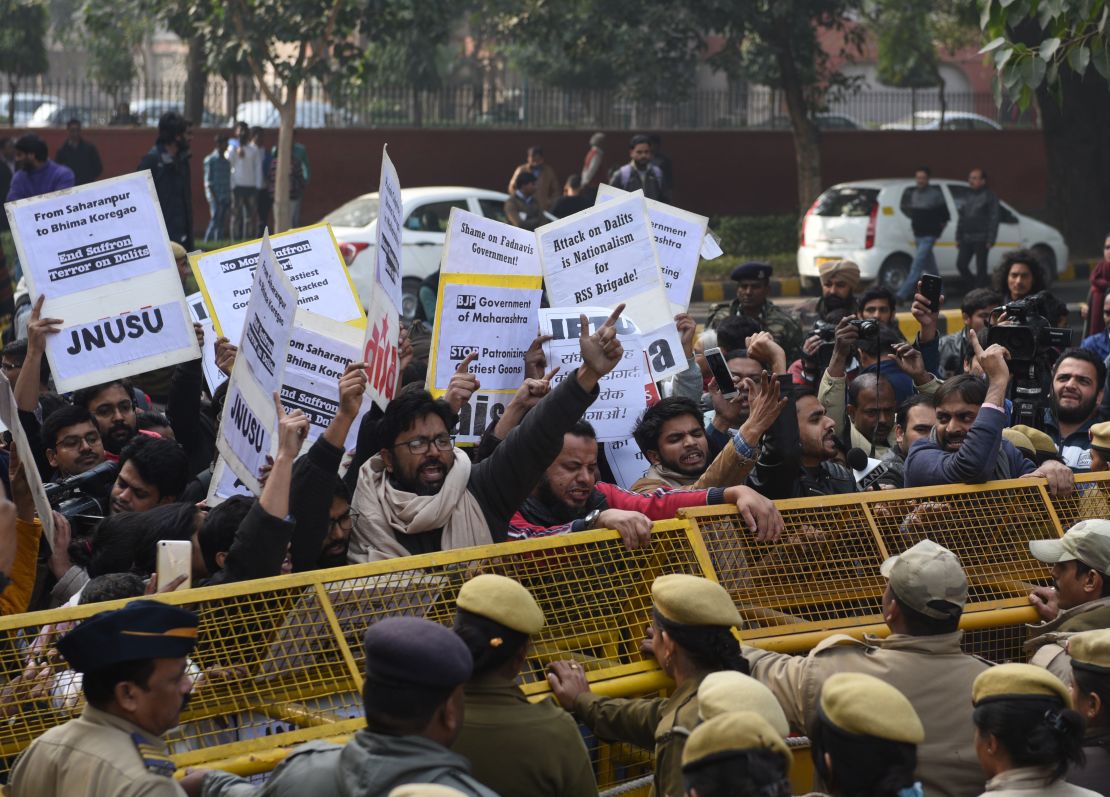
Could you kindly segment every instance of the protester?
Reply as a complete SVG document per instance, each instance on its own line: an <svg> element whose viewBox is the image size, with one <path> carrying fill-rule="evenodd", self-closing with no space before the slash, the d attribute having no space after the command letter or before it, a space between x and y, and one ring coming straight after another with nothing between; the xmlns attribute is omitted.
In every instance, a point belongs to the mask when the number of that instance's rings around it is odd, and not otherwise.
<svg viewBox="0 0 1110 797"><path fill-rule="evenodd" d="M159 119L158 134L154 147L139 161L137 171L149 169L153 179L169 239L180 244L188 251L194 250L194 242L189 153L189 122L176 112L168 111Z"/></svg>
<svg viewBox="0 0 1110 797"><path fill-rule="evenodd" d="M210 208L210 221L205 233L204 242L208 243L229 238L228 224L231 202L231 165L227 156L229 138L226 133L217 134L215 148L203 161L205 194Z"/></svg>
<svg viewBox="0 0 1110 797"><path fill-rule="evenodd" d="M198 620L195 613L149 600L135 600L119 610L100 613L78 625L58 642L58 650L73 670L83 675L82 687L87 703L80 716L41 735L18 757L7 790L14 797L74 797L110 794L142 794L154 797L173 797L182 793L173 779L175 766L161 737L176 725L190 693L193 681L187 673L186 658L196 644Z"/></svg>
<svg viewBox="0 0 1110 797"><path fill-rule="evenodd" d="M105 461L105 452L100 433L91 415L83 407L65 405L49 415L43 423L41 437L47 461L53 470L49 481L54 481L84 473Z"/></svg>
<svg viewBox="0 0 1110 797"><path fill-rule="evenodd" d="M899 405L895 418L894 432L895 442L880 459L885 472L878 480L879 486L888 485L892 488L900 488L904 486L904 470L906 453L918 439L928 439L936 424L936 411L933 396L927 393L915 393Z"/></svg>
<svg viewBox="0 0 1110 797"><path fill-rule="evenodd" d="M877 677L899 691L914 708L924 729L924 740L918 746L916 772L927 794L954 797L977 793L984 781L975 760L975 747L968 696L974 679L989 667L986 662L962 652L959 623L968 595L968 580L958 559L952 552L926 539L906 551L883 562L879 572L888 581L881 600L883 618L892 633L886 637L868 637L863 641L844 635L833 635L820 642L808 656L791 656L744 645L743 652L751 667L751 675L767 685L778 698L793 729L802 732L812 729L822 710L822 689L836 673L863 673Z"/></svg>
<svg viewBox="0 0 1110 797"><path fill-rule="evenodd" d="M519 187L517 181L520 175L526 172L531 173L535 180L535 189L534 198L541 211L551 211L560 197L559 184L557 176L554 170L545 160L543 149L539 146L530 146L527 151L527 158L525 162L517 166L510 179L508 186L508 192L511 196Z"/></svg>
<svg viewBox="0 0 1110 797"><path fill-rule="evenodd" d="M533 231L545 222L543 211L536 198L537 180L530 170L518 173L514 180L513 189L504 204L504 211L508 222L514 226Z"/></svg>
<svg viewBox="0 0 1110 797"><path fill-rule="evenodd" d="M790 797L792 791L789 774L793 759L789 748L781 736L759 715L750 711L724 713L699 725L691 732L682 754L682 769L683 793L689 797L727 797L731 795L758 795L762 797Z"/></svg>
<svg viewBox="0 0 1110 797"><path fill-rule="evenodd" d="M1103 241L1102 258L1091 271L1089 280L1091 286L1088 296L1088 317L1087 334L1093 336L1107 329L1105 310L1101 315L1098 311L1101 307L1104 311L1107 292L1110 287L1110 234L1106 234Z"/></svg>
<svg viewBox="0 0 1110 797"><path fill-rule="evenodd" d="M571 174L564 183L563 193L551 208L551 213L557 218L563 218L588 208L591 204L588 197L583 193L581 177L579 174Z"/></svg>
<svg viewBox="0 0 1110 797"><path fill-rule="evenodd" d="M1001 213L1001 208L998 198L987 186L987 174L982 168L976 167L971 170L968 177L969 190L958 205L958 216L955 237L958 250L956 263L957 269L964 280L978 288L985 288L988 284L987 264L990 251L996 242ZM976 261L977 274L973 277L968 268L973 256Z"/></svg>
<svg viewBox="0 0 1110 797"><path fill-rule="evenodd" d="M973 715L977 738L976 752L987 780L985 796L1034 794L1046 797L1098 797L1099 793L1065 783L1065 777L1071 768L1082 763L1083 718L1072 709L1071 695L1063 682L1038 667L1020 663L1007 663L986 670L975 681L972 691Z"/></svg>
<svg viewBox="0 0 1110 797"><path fill-rule="evenodd" d="M40 137L34 134L27 134L17 139L14 145L16 169L6 196L7 203L73 187L75 182L75 177L72 170L49 159L47 145Z"/></svg>
<svg viewBox="0 0 1110 797"><path fill-rule="evenodd" d="M388 617L371 625L364 635L365 675L362 697L367 727L356 732L345 747L317 740L295 748L274 771L263 786L255 787L242 778L220 771L195 771L181 781L186 794L208 797L244 797L251 795L338 797L359 794L384 795L405 783L433 783L455 788L466 797L498 797L471 775L468 759L450 749L464 725L464 686L473 673L473 659L465 643L450 629L426 619L411 617Z"/></svg>
<svg viewBox="0 0 1110 797"><path fill-rule="evenodd" d="M250 126L241 120L236 127L236 145L230 150L231 220L231 239L241 241L257 237L257 208L258 192L263 187L262 153L252 141Z"/></svg>
<svg viewBox="0 0 1110 797"><path fill-rule="evenodd" d="M1110 520L1083 520L1069 528L1062 538L1029 542L1029 550L1034 558L1051 566L1053 587L1035 587L1029 596L1030 602L1042 618L1042 622L1028 626L1029 639L1024 647L1031 653L1031 663L1044 667L1066 683L1071 681L1070 658L1063 643L1068 634L1086 630L1110 628Z"/></svg>
<svg viewBox="0 0 1110 797"><path fill-rule="evenodd" d="M531 593L517 581L500 575L481 574L466 582L458 593L454 630L466 644L474 660L473 674L465 689L464 724L452 750L470 760L473 776L502 797L534 797L572 795L589 797L598 793L589 755L577 726L569 715L552 702L530 703L519 685L519 678L528 661L531 645L530 638L545 626L545 615Z"/></svg>
<svg viewBox="0 0 1110 797"><path fill-rule="evenodd" d="M1067 774L1068 783L1093 790L1105 789L1110 780L1110 629L1079 632L1069 640L1068 650L1071 657L1073 680L1070 688L1073 705L1086 722L1083 750L1086 760Z"/></svg>
<svg viewBox="0 0 1110 797"><path fill-rule="evenodd" d="M902 211L910 216L916 248L915 255L909 272L898 290L897 296L900 301L909 302L912 298L921 276L927 274L940 275L933 250L936 242L949 222L950 215L945 197L940 187L930 184L931 170L923 166L915 170L915 187L903 194Z"/></svg>
<svg viewBox="0 0 1110 797"><path fill-rule="evenodd" d="M944 379L964 372L964 362L972 358L973 350L967 339L968 331L973 329L976 334L982 336L991 319L992 311L1003 303L1001 294L988 288L976 288L966 293L961 306L963 328L939 338L939 366L938 377Z"/></svg>
<svg viewBox="0 0 1110 797"><path fill-rule="evenodd" d="M1090 469L1090 429L1099 418L1099 406L1102 400L1107 371L1102 358L1084 348L1070 348L1060 354L1052 368L1052 392L1051 407L1045 410L1044 430L1052 439L1064 463L1077 472L1084 472Z"/></svg>
<svg viewBox="0 0 1110 797"><path fill-rule="evenodd" d="M123 448L119 458L120 469L110 493L110 511L115 512L141 512L158 505L172 503L184 489L189 479L187 455L175 441L140 434Z"/></svg>
<svg viewBox="0 0 1110 797"><path fill-rule="evenodd" d="M629 162L615 170L609 182L613 186L630 192L643 189L645 198L670 203L670 194L663 173L658 166L652 163L653 154L649 137L643 134L637 134L631 138L629 145Z"/></svg>
<svg viewBox="0 0 1110 797"><path fill-rule="evenodd" d="M648 641L661 670L676 683L669 697L621 699L602 697L592 692L582 665L575 661L555 661L548 666L548 681L556 700L602 739L627 742L655 752L653 796L682 794L682 762L687 730L695 726L698 717L697 690L705 675L722 670L748 671L731 629L742 626L741 618L728 592L717 583L690 575L675 574L656 577L651 590L653 612Z"/></svg>
<svg viewBox="0 0 1110 797"><path fill-rule="evenodd" d="M72 170L75 178L75 185L82 185L93 182L99 179L103 171L100 155L96 147L81 136L81 121L72 117L66 124L67 137L55 154L55 162Z"/></svg>
<svg viewBox="0 0 1110 797"><path fill-rule="evenodd" d="M711 310L706 322L706 328L716 328L723 318L742 314L758 322L760 330L769 332L784 351L789 361L800 356L803 337L802 330L795 319L768 299L772 269L770 264L759 261L752 261L736 267L731 274L731 279L737 283L736 297L732 302L715 305Z"/></svg>

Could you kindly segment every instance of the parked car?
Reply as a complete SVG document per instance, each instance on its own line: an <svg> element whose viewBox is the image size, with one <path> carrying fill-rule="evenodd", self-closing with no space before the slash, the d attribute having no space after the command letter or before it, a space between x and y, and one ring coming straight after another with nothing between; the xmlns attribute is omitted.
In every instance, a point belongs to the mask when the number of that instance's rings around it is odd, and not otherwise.
<svg viewBox="0 0 1110 797"><path fill-rule="evenodd" d="M52 103L56 105L63 105L63 100L57 96L35 93L17 92L15 96L14 127L25 127L28 123L37 109L45 103ZM7 125L9 117L9 106L11 95L3 92L0 96L0 124Z"/></svg>
<svg viewBox="0 0 1110 797"><path fill-rule="evenodd" d="M975 113L956 111L947 111L944 115L943 130L1002 130L1001 125L994 120ZM911 116L897 122L884 124L880 126L882 130L911 130L928 131L941 129L941 112L937 110L917 111Z"/></svg>
<svg viewBox="0 0 1110 797"><path fill-rule="evenodd" d="M357 117L350 112L343 109L334 108L330 103L317 101L301 101L297 103L295 128L319 128L348 127L357 124ZM275 128L280 127L280 114L269 100L257 100L241 103L237 108L233 122L244 121L252 127Z"/></svg>
<svg viewBox="0 0 1110 797"><path fill-rule="evenodd" d="M403 222L402 227L402 310L406 319L412 319L416 310L421 281L439 269L445 243L447 226L451 209L457 208L503 222L508 221L502 207L509 196L501 192L469 187L418 187L402 189ZM323 220L330 223L338 243L352 246L356 254L349 266L352 279L365 306L372 291L379 195L375 192L356 197L325 216Z"/></svg>
<svg viewBox="0 0 1110 797"><path fill-rule="evenodd" d="M64 127L73 118L78 119L83 127L87 127L104 123L103 112L99 115L91 108L84 106L73 106L49 102L39 106L26 124L26 128Z"/></svg>
<svg viewBox="0 0 1110 797"><path fill-rule="evenodd" d="M833 113L818 113L812 118L819 130L854 130L865 128L857 120L847 114ZM793 126L788 116L778 115L751 127L763 129L767 128L789 130Z"/></svg>
<svg viewBox="0 0 1110 797"><path fill-rule="evenodd" d="M816 200L803 219L797 259L799 275L806 290L816 290L820 264L830 260L850 259L859 265L862 278L895 290L909 273L915 248L907 202L914 185L913 179L877 179L837 184L828 189ZM1068 249L1060 232L1048 225L1017 212L1003 201L997 240L989 255L988 265L993 270L1006 251L1021 247L1030 248L1037 255L1049 281L1054 280L1058 268L1068 263ZM946 179L932 179L944 195L952 219L937 242L934 252L942 276L957 275L955 232L958 209L971 190L965 181Z"/></svg>
<svg viewBox="0 0 1110 797"><path fill-rule="evenodd" d="M142 99L130 103L131 113L138 119L143 126L156 127L162 115L167 112L174 111L180 114L184 114L184 102L171 100L157 99ZM223 127L225 119L204 109L202 116L201 127Z"/></svg>

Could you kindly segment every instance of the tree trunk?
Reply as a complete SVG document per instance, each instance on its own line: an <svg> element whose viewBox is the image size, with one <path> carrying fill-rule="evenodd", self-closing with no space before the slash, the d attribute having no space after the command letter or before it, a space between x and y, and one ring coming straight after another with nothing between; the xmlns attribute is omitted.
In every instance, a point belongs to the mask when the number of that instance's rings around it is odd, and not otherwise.
<svg viewBox="0 0 1110 797"><path fill-rule="evenodd" d="M294 84L285 87L286 97L284 104L279 108L280 120L277 155L275 167L275 186L274 207L275 233L287 230L291 225L290 178L294 128L295 124L298 87Z"/></svg>
<svg viewBox="0 0 1110 797"><path fill-rule="evenodd" d="M203 126L205 105L205 99L208 79L205 49L205 40L203 34L198 34L189 39L186 57L186 88L184 106L184 116L191 121L198 127Z"/></svg>
<svg viewBox="0 0 1110 797"><path fill-rule="evenodd" d="M15 127L14 119L16 96L18 85L18 79L14 74L9 77L9 101L6 111L8 119L8 127Z"/></svg>
<svg viewBox="0 0 1110 797"><path fill-rule="evenodd" d="M1046 200L1049 221L1060 229L1073 253L1098 253L1110 221L1110 105L1107 101L1107 84L1092 67L1082 79L1069 70L1060 70L1061 102L1043 89L1038 91L1048 175Z"/></svg>
<svg viewBox="0 0 1110 797"><path fill-rule="evenodd" d="M775 49L782 83L781 88L786 104L794 139L797 175L798 213L802 212L812 204L822 191L821 158L819 143L819 132L813 120L809 115L802 81L789 48L780 46Z"/></svg>

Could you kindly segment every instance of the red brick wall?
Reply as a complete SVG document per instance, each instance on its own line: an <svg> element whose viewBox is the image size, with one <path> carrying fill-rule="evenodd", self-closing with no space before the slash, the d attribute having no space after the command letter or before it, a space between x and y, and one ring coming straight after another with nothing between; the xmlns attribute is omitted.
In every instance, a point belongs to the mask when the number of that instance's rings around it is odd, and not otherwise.
<svg viewBox="0 0 1110 797"><path fill-rule="evenodd" d="M298 138L308 150L312 173L302 212L302 222L312 222L351 197L377 189L382 144L387 143L404 186L465 185L502 190L530 144L540 144L561 179L581 166L591 131L441 130L417 129L300 130ZM987 169L993 190L1022 211L1037 212L1044 208L1047 172L1042 136L1036 129L996 132L826 132L822 141L824 184L875 177L911 176L916 165L929 165L936 176L964 178L972 166ZM676 205L709 215L727 214L752 215L796 212L795 166L791 134L785 131L673 131L663 135L663 148L674 162ZM88 129L85 136L99 147L108 177L131 170L154 142L153 129ZM193 173L196 226L202 232L209 216L203 196L201 161L214 145L215 130L200 130L193 139ZM608 133L605 170L625 160L628 132ZM63 129L41 131L52 153L64 137ZM276 132L271 131L267 143L276 143Z"/></svg>

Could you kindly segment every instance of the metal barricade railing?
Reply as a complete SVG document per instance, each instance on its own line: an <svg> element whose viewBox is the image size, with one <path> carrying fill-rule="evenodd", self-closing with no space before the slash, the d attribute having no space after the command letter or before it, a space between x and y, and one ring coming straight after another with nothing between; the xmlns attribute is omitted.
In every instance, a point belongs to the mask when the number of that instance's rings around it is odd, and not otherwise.
<svg viewBox="0 0 1110 797"><path fill-rule="evenodd" d="M216 766L247 775L270 770L290 746L312 739L343 739L363 725L360 693L364 660L360 639L367 626L386 615L416 615L449 625L460 585L477 573L498 573L518 579L535 594L549 623L537 637L524 673L524 690L535 700L547 695L544 669L551 660L572 656L584 666L596 691L617 697L665 692L670 682L638 649L650 616L650 585L659 574L691 573L719 580L733 594L745 619L744 637L753 644L785 652L803 653L831 633L885 633L880 602L885 585L878 565L926 536L956 551L968 572L972 592L962 623L967 651L998 661L1022 658L1023 624L1036 619L1026 600L1031 585L1048 583L1048 570L1028 554L1028 540L1058 535L1078 518L1106 516L1109 481L1100 475L1080 478L1080 493L1066 500L1050 499L1041 481L1022 479L983 485L890 491L779 502L788 530L779 544L756 543L727 506L685 510L679 519L655 523L651 547L628 552L614 531L592 531L551 538L478 547L166 594L158 599L192 608L200 614L200 640L190 662L198 685L181 725L168 736L178 766ZM76 715L82 704L79 679L49 652L54 639L71 624L122 601L0 618L0 678L0 780L4 780L18 752L45 730ZM625 745L595 743L590 746L600 785L611 786L651 772L650 753Z"/></svg>

